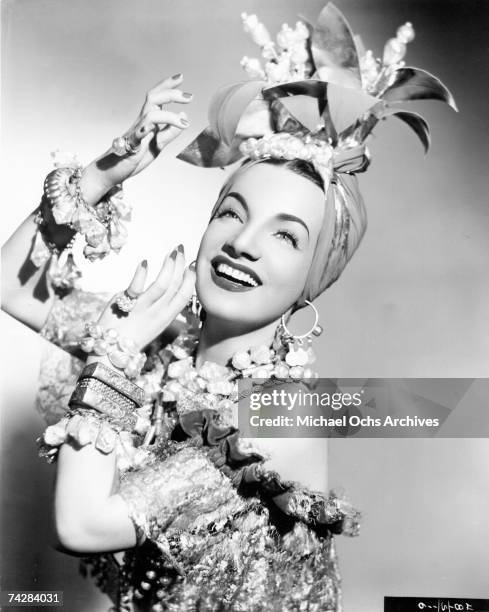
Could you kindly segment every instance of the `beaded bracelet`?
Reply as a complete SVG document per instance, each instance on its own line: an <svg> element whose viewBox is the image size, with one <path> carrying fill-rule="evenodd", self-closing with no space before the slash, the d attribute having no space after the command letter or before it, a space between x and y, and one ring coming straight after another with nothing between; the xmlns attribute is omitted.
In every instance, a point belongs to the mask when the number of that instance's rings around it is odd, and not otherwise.
<svg viewBox="0 0 489 612"><path fill-rule="evenodd" d="M130 220L131 207L122 200L122 189L119 185L110 190L98 204L92 207L87 204L83 197L79 182L82 175L82 166L74 155L57 152L53 154L56 168L47 175L44 184L44 200L49 205L53 218L58 225L64 225L84 236L86 243L83 252L84 256L91 261L105 257L111 251L119 252L127 238L127 230L122 221ZM71 251L76 235L71 239L69 243L61 248L48 239L46 230L48 225L44 217L41 203L35 218L38 227L36 233L30 259L36 267L40 267L50 260L49 278L54 287L66 289L74 288L81 273L74 261ZM60 257L63 252L68 252L65 264L60 264Z"/></svg>
<svg viewBox="0 0 489 612"><path fill-rule="evenodd" d="M93 323L87 323L85 327L85 335L80 339L79 344L81 350L88 354L94 354L100 356L107 356L111 363L117 368L123 370L126 376L130 379L134 379L138 377L147 359L146 355L138 350L136 345L131 339L120 337L116 329L111 329L104 330L100 325Z"/></svg>

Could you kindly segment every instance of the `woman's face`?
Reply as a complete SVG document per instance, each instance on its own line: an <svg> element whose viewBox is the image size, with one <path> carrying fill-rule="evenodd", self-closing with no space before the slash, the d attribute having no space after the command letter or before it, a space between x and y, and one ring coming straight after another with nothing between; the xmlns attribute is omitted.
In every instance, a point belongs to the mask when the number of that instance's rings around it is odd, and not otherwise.
<svg viewBox="0 0 489 612"><path fill-rule="evenodd" d="M197 258L197 292L201 303L208 314L227 321L236 321L250 328L257 328L275 321L293 305L302 293L312 260L325 209L323 191L310 180L281 166L259 163L237 172L226 189L226 194L204 233Z"/></svg>

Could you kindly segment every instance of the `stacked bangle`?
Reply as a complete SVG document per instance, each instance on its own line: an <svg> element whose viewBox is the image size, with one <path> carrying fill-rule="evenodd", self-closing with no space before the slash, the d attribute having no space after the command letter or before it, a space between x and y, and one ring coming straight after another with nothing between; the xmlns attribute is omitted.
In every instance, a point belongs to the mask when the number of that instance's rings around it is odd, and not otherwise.
<svg viewBox="0 0 489 612"><path fill-rule="evenodd" d="M111 369L100 363L94 363L85 367L80 375L75 389L69 401L69 412L57 423L49 426L38 440L40 447L39 453L51 463L55 460L60 446L69 438L81 446L92 444L101 452L107 454L118 448L119 434L144 434L150 426L149 420L139 409L143 407L146 397L144 390ZM128 449L123 444L126 454Z"/></svg>
<svg viewBox="0 0 489 612"><path fill-rule="evenodd" d="M146 355L138 351L137 347L133 341L127 338L121 338L115 329L109 329L105 330L99 325L92 323L88 323L85 327L85 335L80 339L79 344L80 348L86 353L101 356L107 356L111 363L117 368L123 370L126 376L130 379L134 379L138 377L146 361Z"/></svg>
<svg viewBox="0 0 489 612"><path fill-rule="evenodd" d="M87 409L94 410L104 416L111 426L117 430L134 431L139 417L134 411L142 406L145 400L145 391L121 375L100 363L87 365L82 372L69 402L72 413L76 413L79 409Z"/></svg>
<svg viewBox="0 0 489 612"><path fill-rule="evenodd" d="M146 400L146 392L140 387L112 369L99 362L85 366L78 380L86 378L93 378L98 380L113 388L118 392L126 397L139 407L143 406Z"/></svg>

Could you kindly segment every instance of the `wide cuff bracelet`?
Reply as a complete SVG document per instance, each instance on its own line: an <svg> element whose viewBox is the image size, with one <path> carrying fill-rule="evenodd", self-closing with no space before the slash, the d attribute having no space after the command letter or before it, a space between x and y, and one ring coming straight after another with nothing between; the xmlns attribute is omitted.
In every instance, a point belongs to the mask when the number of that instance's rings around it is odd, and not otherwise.
<svg viewBox="0 0 489 612"><path fill-rule="evenodd" d="M140 408L145 403L146 395L144 390L140 387L112 369L100 362L96 362L85 366L78 380L89 378L93 378L98 380L110 387L130 400Z"/></svg>
<svg viewBox="0 0 489 612"><path fill-rule="evenodd" d="M94 378L85 378L79 381L69 401L70 408L86 408L94 410L101 413L106 416L115 427L129 431L133 431L135 427L138 417L134 412L136 405L133 401L113 389L101 381Z"/></svg>

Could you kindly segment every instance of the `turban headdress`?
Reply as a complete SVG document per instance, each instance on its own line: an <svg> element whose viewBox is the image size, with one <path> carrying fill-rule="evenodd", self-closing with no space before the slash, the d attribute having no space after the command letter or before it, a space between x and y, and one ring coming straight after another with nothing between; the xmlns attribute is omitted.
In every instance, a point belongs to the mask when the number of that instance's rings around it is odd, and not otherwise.
<svg viewBox="0 0 489 612"><path fill-rule="evenodd" d="M177 156L184 161L203 167L225 167L244 158L255 160L271 158L286 159L303 159L311 163L324 182L326 212L309 274L296 308L315 298L337 279L355 251L366 229L366 211L355 174L367 170L370 160L365 141L379 121L391 116L397 118L414 131L427 153L430 144L429 127L423 116L402 108L401 103L422 99L435 99L445 102L457 111L453 96L440 80L425 70L406 66L403 60L407 44L415 37L411 23L402 25L384 47L383 59L375 59L371 51L366 51L359 36L354 35L344 16L331 2L321 12L315 25L300 20L293 29L284 23L275 43L256 16L243 14L244 27L261 48L263 62L245 57L241 62L251 79L223 87L214 96L209 107L209 126Z"/></svg>

